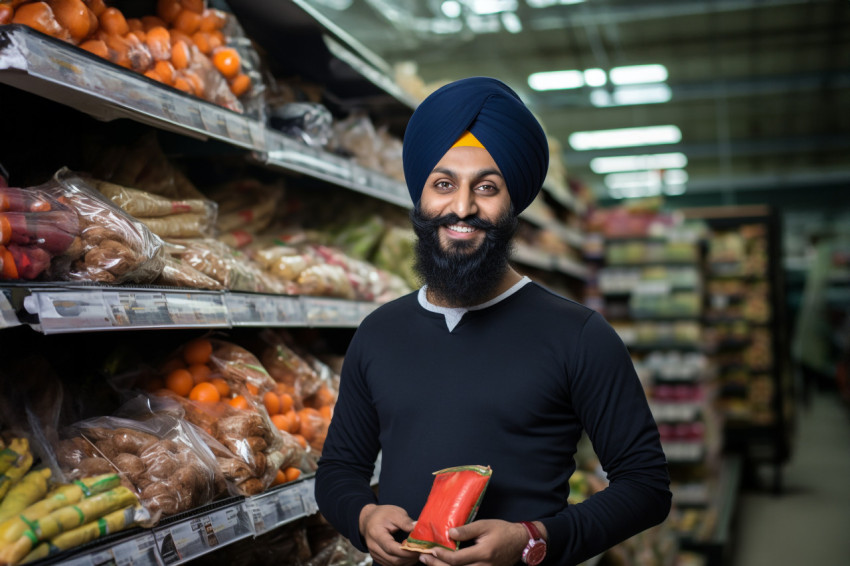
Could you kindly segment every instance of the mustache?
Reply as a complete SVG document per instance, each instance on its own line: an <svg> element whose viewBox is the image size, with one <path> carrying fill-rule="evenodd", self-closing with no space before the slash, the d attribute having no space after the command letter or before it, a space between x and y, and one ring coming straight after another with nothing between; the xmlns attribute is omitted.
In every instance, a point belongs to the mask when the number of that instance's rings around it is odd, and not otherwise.
<svg viewBox="0 0 850 566"><path fill-rule="evenodd" d="M460 223L462 222L467 225L474 228L490 231L496 228L496 224L478 216L471 215L461 218L455 213L451 213L441 216L429 217L421 213L417 214L411 213L411 220L416 228L426 230L433 230L441 226L445 226Z"/></svg>

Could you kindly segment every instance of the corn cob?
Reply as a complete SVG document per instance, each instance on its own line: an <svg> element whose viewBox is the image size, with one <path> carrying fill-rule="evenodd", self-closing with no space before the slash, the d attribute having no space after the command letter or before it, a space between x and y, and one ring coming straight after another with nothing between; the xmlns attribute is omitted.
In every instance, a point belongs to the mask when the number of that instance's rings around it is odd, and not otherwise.
<svg viewBox="0 0 850 566"><path fill-rule="evenodd" d="M42 499L47 492L48 486L47 482L51 474L49 467L44 469L31 471L23 477L23 479L13 486L11 488L0 504L0 524L12 517L32 504Z"/></svg>
<svg viewBox="0 0 850 566"><path fill-rule="evenodd" d="M102 537L131 527L137 524L139 518L145 511L138 505L126 507L108 514L95 521L90 522L81 526L58 535L47 542L43 542L36 546L20 563L26 563L50 556L69 549L77 547Z"/></svg>
<svg viewBox="0 0 850 566"><path fill-rule="evenodd" d="M91 521L95 521L101 517L113 511L139 502L136 495L126 487L120 486L112 490L84 499L77 504L63 507L34 522L31 529L24 532L22 536L13 543L0 547L0 566L5 566L16 564L26 556L40 541L52 538L63 532L70 530Z"/></svg>
<svg viewBox="0 0 850 566"><path fill-rule="evenodd" d="M16 541L28 530L33 522L60 508L77 503L87 497L110 490L120 485L120 477L116 474L105 474L75 481L71 484L63 485L51 491L40 501L31 505L15 516L0 524L0 548Z"/></svg>
<svg viewBox="0 0 850 566"><path fill-rule="evenodd" d="M17 459L0 475L0 500L2 500L11 487L21 479L29 470L33 462L33 457L29 450L29 445L27 439L16 439L11 443L14 447L17 441L21 441L16 448L12 448L13 453L18 455ZM22 451L17 449L23 447Z"/></svg>

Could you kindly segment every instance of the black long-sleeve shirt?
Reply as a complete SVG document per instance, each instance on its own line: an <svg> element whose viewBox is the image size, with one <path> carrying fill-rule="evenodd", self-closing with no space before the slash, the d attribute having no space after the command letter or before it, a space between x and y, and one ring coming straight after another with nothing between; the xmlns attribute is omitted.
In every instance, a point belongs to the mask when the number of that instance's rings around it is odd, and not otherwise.
<svg viewBox="0 0 850 566"><path fill-rule="evenodd" d="M316 498L322 515L361 550L365 550L358 526L359 512L368 503L400 505L415 520L423 507L433 481L432 472L453 466L475 464L492 466L493 474L477 516L511 521L540 520L548 530L549 546L546 564L576 564L659 522L669 514L671 497L667 467L655 423L625 345L599 314L531 282L509 297L485 309L467 312L453 331L448 330L443 316L420 307L415 292L381 307L363 321L350 344L342 370L340 394L316 476ZM569 478L576 468L574 457L583 428L587 433L611 484L605 490L576 505L568 505ZM369 485L378 451L382 451L378 499Z"/></svg>

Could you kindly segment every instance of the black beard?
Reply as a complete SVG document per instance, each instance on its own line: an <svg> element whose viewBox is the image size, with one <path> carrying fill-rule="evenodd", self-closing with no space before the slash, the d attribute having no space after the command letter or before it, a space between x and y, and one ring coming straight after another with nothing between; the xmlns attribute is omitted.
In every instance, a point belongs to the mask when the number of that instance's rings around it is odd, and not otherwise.
<svg viewBox="0 0 850 566"><path fill-rule="evenodd" d="M509 268L509 260L512 250L512 239L518 227L518 220L511 209L494 223L474 216L461 219L454 213L439 217L428 217L417 205L410 213L414 231L417 236L415 268L430 290L437 298L454 307L468 307L480 304L489 300ZM439 237L439 227L462 222L470 226L486 231L484 240L476 247L476 241L452 241L449 249L443 249Z"/></svg>

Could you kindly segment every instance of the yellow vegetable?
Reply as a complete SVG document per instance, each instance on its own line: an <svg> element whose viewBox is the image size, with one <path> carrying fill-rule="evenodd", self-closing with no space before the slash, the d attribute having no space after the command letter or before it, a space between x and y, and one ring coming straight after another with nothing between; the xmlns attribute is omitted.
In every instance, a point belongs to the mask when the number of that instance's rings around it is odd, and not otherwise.
<svg viewBox="0 0 850 566"><path fill-rule="evenodd" d="M23 535L13 543L0 548L0 566L16 564L21 560L42 540L53 538L61 533L75 528L88 522L94 521L111 512L129 505L139 503L136 495L126 487L120 486L109 491L82 500L76 504L63 507L34 522L31 530L24 531Z"/></svg>
<svg viewBox="0 0 850 566"><path fill-rule="evenodd" d="M0 474L3 474L17 462L18 462L23 455L29 451L28 439L23 438L14 438L11 442L8 447L4 447L0 452Z"/></svg>
<svg viewBox="0 0 850 566"><path fill-rule="evenodd" d="M146 512L140 506L136 505L123 508L108 514L95 521L90 522L81 526L58 535L47 542L42 542L25 557L21 563L25 563L47 557L69 549L77 547L102 537L131 527L137 524L138 518Z"/></svg>
<svg viewBox="0 0 850 566"><path fill-rule="evenodd" d="M17 514L33 503L42 499L47 492L48 486L47 482L51 474L51 472L49 468L39 470L31 471L23 477L24 478L12 487L0 504L0 524Z"/></svg>
<svg viewBox="0 0 850 566"><path fill-rule="evenodd" d="M14 484L18 482L29 470L33 462L33 457L29 450L28 440L24 439L16 439L11 443L14 447L15 441L21 440L24 450L20 451L13 448L13 451L19 455L18 459L9 466L4 473L0 475L0 499L1 501Z"/></svg>
<svg viewBox="0 0 850 566"><path fill-rule="evenodd" d="M51 491L40 501L31 505L15 516L0 524L0 548L16 541L28 530L33 522L60 508L77 503L86 497L107 491L120 485L120 477L116 474L105 474L75 481L71 484L63 485Z"/></svg>

